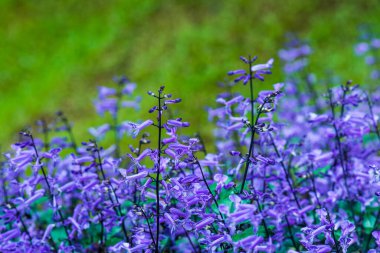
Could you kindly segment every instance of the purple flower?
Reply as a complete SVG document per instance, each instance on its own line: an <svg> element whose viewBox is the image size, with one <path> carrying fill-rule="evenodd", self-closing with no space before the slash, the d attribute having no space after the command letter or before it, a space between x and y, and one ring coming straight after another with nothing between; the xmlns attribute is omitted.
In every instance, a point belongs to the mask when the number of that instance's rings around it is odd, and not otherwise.
<svg viewBox="0 0 380 253"><path fill-rule="evenodd" d="M380 247L380 231L374 231L372 232L372 236L373 236L378 247Z"/></svg>
<svg viewBox="0 0 380 253"><path fill-rule="evenodd" d="M142 124L129 123L130 128L129 129L128 133L134 138L136 138L140 131L149 126L153 124L153 121L151 120L147 120L141 123Z"/></svg>
<svg viewBox="0 0 380 253"><path fill-rule="evenodd" d="M90 128L89 131L96 139L101 138L110 130L110 126L109 124L106 124L102 125L97 128Z"/></svg>
<svg viewBox="0 0 380 253"><path fill-rule="evenodd" d="M204 219L195 224L194 228L197 230L203 229L205 227L213 223L214 223L215 219L212 217L208 217Z"/></svg>
<svg viewBox="0 0 380 253"><path fill-rule="evenodd" d="M357 44L355 48L355 51L357 55L362 55L368 51L369 49L369 45L367 43L363 42L358 44Z"/></svg>

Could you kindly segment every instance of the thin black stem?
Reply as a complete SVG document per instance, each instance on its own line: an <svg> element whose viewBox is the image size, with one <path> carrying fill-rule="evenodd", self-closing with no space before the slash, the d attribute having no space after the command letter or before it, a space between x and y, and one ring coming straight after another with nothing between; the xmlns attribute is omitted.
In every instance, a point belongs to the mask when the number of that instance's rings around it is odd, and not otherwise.
<svg viewBox="0 0 380 253"><path fill-rule="evenodd" d="M16 215L19 219L25 232L26 233L31 244L32 245L33 245L32 238L28 230L26 225L23 220L22 216L14 205L12 203L12 206L16 212Z"/></svg>
<svg viewBox="0 0 380 253"><path fill-rule="evenodd" d="M244 189L246 179L251 161L250 159L253 154L254 142L254 141L256 130L255 126L256 126L261 115L264 107L267 102L266 100L262 105L260 105L258 113L255 120L253 126L251 121L251 137L249 151L247 155L246 165L245 168L242 185L240 190L240 194L242 194ZM269 237L269 230L266 223L264 216L262 221L266 234L266 236ZM256 201L258 208L259 212L262 213L262 209L260 203L258 199L254 200ZM253 100L251 100L251 105L254 106L253 104ZM251 116L253 117L254 115L251 111ZM253 107L250 109L254 110L254 108Z"/></svg>
<svg viewBox="0 0 380 253"><path fill-rule="evenodd" d="M52 193L50 184L48 181L47 175L46 173L43 165L41 165L41 170L43 174L44 179L48 189L48 193L50 198L50 201L53 202L53 197L54 199L53 193ZM60 217L60 221L61 221L65 231L66 236L70 246L72 246L73 245L70 238L68 230L65 224L64 223L64 218L62 213L60 209L57 210L57 211ZM32 142L32 146L35 152L35 155L38 160L39 158L39 154L34 141L32 134L29 135L29 136Z"/></svg>
<svg viewBox="0 0 380 253"><path fill-rule="evenodd" d="M114 210L117 215L121 218L122 218L121 226L123 233L127 242L129 242L129 239L126 228L125 227L123 215L118 197L114 188L113 187L111 182L106 183L108 184L112 192L116 202L117 206L116 208L115 205L115 204L110 192L108 191L109 198L114 207ZM102 161L99 149L95 141L95 148L97 153L98 163L103 179L103 181L107 182L107 179L104 172L102 164Z"/></svg>
<svg viewBox="0 0 380 253"><path fill-rule="evenodd" d="M135 182L134 187L134 192L133 201L136 205L137 203L137 185ZM137 158L141 153L142 143L142 142L140 139L139 144L138 151L136 155ZM138 170L136 166L134 169L134 174L137 174L138 172Z"/></svg>
<svg viewBox="0 0 380 253"><path fill-rule="evenodd" d="M299 249L298 244L297 244L293 235L289 221L287 217L287 215L285 215L285 220L287 224L287 227L290 237L291 240L294 248L298 251L299 251Z"/></svg>
<svg viewBox="0 0 380 253"><path fill-rule="evenodd" d="M250 163L251 162L250 159L253 154L252 152L253 152L254 141L256 130L255 125L256 127L259 118L263 110L265 103L264 101L264 104L260 106L259 111L256 118L254 125L251 125L251 137L249 151L247 155L246 165L245 168L242 185L240 191L240 193L242 193L244 189L246 179Z"/></svg>
<svg viewBox="0 0 380 253"><path fill-rule="evenodd" d="M228 233L229 233L229 229L226 224L223 216L221 212L220 213L219 205L217 201L208 184L206 179L201 165L196 157L194 155L194 161L200 169L203 180L208 190L211 195L214 202L218 210L220 216L222 220L222 221L226 228Z"/></svg>
<svg viewBox="0 0 380 253"><path fill-rule="evenodd" d="M315 179L313 173L313 166L312 169L309 169L310 178L312 183L312 188L317 201L318 208L322 208L322 206L318 196L315 183Z"/></svg>
<svg viewBox="0 0 380 253"><path fill-rule="evenodd" d="M344 100L345 100L347 94L347 90L346 87L342 86L343 95L342 100L341 110L340 114L340 118L342 118L344 114L345 108Z"/></svg>
<svg viewBox="0 0 380 253"><path fill-rule="evenodd" d="M155 247L156 244L152 230L150 225L149 220L147 216L142 207L140 207L140 209L147 223L149 231L152 241Z"/></svg>
<svg viewBox="0 0 380 253"><path fill-rule="evenodd" d="M198 134L197 132L196 136L199 140L202 147L202 151L206 157L207 153L207 152L204 141L199 132Z"/></svg>
<svg viewBox="0 0 380 253"><path fill-rule="evenodd" d="M161 162L161 152L162 124L162 109L161 100L164 98L161 96L161 92L159 92L158 103L158 119L157 117L158 123L158 142L157 146L158 150L158 161L156 171L156 223L156 240L155 247L156 253L159 253L159 244L160 224L160 214L159 193L160 172Z"/></svg>
<svg viewBox="0 0 380 253"><path fill-rule="evenodd" d="M251 120L250 118L251 125L254 121L254 97L253 84L253 80L252 63L250 55L249 58L249 75L250 93L250 102L251 108L250 112ZM254 153L254 148L255 150L254 144L254 140L253 138L252 150L253 151L249 153L255 154ZM254 183L254 177L252 176L251 182L252 180L252 186Z"/></svg>
<svg viewBox="0 0 380 253"><path fill-rule="evenodd" d="M277 147L277 146L274 141L273 136L269 133L270 138L273 146L276 153L276 154L280 160L280 164L285 174L286 178L286 180L294 198L296 202L298 208L301 209L301 207L298 199L294 189L293 186L292 180L290 177L286 167L284 163L281 155Z"/></svg>
<svg viewBox="0 0 380 253"><path fill-rule="evenodd" d="M289 175L288 169L286 168L281 155L274 141L273 136L269 133L270 138L273 146L275 150L276 154L280 160L280 163L283 170L285 174L286 180L288 185L297 205L298 209L301 209L301 206L298 199L297 195L293 186L293 182L290 176ZM302 216L302 220L303 224L307 224L306 223L304 216Z"/></svg>
<svg viewBox="0 0 380 253"><path fill-rule="evenodd" d="M333 238L335 247L337 252L338 253L342 252L341 251L341 248L339 243L337 239L336 239L334 226L330 226L332 227L331 230L331 234ZM326 208L327 215L327 219L330 224L330 225L334 225L332 223L330 214Z"/></svg>
<svg viewBox="0 0 380 253"><path fill-rule="evenodd" d="M344 157L344 154L342 144L340 138L340 134L335 121L335 114L334 105L332 99L332 90L330 89L328 90L329 96L329 102L332 115L333 126L335 133L335 141L336 141L339 153L339 158L341 166L343 171L344 185L345 186L348 198L350 198L349 189L347 179L348 181L348 173ZM355 217L355 213L353 208L353 204L351 200L349 200L350 204L349 207L355 227L358 227Z"/></svg>
<svg viewBox="0 0 380 253"><path fill-rule="evenodd" d="M199 140L202 147L202 151L206 157L207 153L207 152L204 141L200 134L198 132L197 135L196 135ZM211 178L213 178L213 174L211 168L208 166L207 166L210 177Z"/></svg>
<svg viewBox="0 0 380 253"><path fill-rule="evenodd" d="M262 219L262 221L266 235L267 238L269 238L270 232L269 234L269 230L264 217ZM256 201L258 208L259 211L262 216L263 216L262 214L262 209L260 203L258 199L254 200Z"/></svg>
<svg viewBox="0 0 380 253"><path fill-rule="evenodd" d="M329 102L332 115L333 125L333 126L335 133L335 141L336 141L339 153L339 157L343 172L344 179L344 183L346 188L347 194L349 193L348 189L347 178L348 177L343 156L342 144L341 143L340 139L340 135L337 127L335 121L335 116L334 105L332 101L332 92L330 88L329 91Z"/></svg>
<svg viewBox="0 0 380 253"><path fill-rule="evenodd" d="M250 114L251 112L251 124L253 123L254 119L254 98L253 83L253 79L252 74L253 76L252 69L252 63L250 55L249 57L249 75L250 91L250 99L251 109Z"/></svg>
<svg viewBox="0 0 380 253"><path fill-rule="evenodd" d="M184 228L183 228L185 232L185 234L188 240L191 245L192 249L193 249L194 253L198 252L195 247L191 239L191 238L188 233L186 229Z"/></svg>

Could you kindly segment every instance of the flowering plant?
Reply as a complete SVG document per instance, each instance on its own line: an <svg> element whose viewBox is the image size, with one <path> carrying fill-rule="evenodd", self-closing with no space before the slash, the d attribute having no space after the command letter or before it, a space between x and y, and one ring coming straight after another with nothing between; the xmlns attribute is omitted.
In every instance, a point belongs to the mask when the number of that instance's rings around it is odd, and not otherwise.
<svg viewBox="0 0 380 253"><path fill-rule="evenodd" d="M201 136L197 134L186 136L181 133L183 128L193 127L185 119L171 115L171 107L182 101L178 98L173 99L163 85L155 92L148 92L155 102L149 110L151 118L136 122L120 118L120 111L126 108L139 108L140 98L131 99L136 85L124 77L115 79L116 87L100 87L95 106L99 115L110 114L112 122L89 129L93 139L77 144L71 124L62 112L57 113L57 119L51 124L39 120L40 136L28 130L20 131L20 140L4 153L0 171L1 188L0 201L0 252L339 252L377 252L380 248L380 204L380 136L379 131L380 89L369 93L349 81L337 87L328 87L321 96L315 77L306 70L311 47L299 41L292 41L279 54L285 65L286 82L274 84L273 90L261 90L255 98L257 80L264 81L264 75L269 75L274 65L273 58L262 64L256 64L257 57L240 57L246 68L227 72L235 77L234 82L249 86L249 97L231 91L220 94L216 99L217 107L208 109L209 119L215 123L215 152L208 152ZM113 133L113 146L102 147L103 138ZM367 53L369 44L359 44L355 51L361 54ZM121 140L137 139L138 146L124 146ZM377 40L372 40L372 46L376 47ZM150 134L158 137L151 141Z"/></svg>

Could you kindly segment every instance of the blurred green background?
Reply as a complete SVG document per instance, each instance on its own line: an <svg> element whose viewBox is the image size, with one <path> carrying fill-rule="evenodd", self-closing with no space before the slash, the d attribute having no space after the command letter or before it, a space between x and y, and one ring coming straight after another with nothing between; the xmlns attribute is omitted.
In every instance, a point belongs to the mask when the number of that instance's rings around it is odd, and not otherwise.
<svg viewBox="0 0 380 253"><path fill-rule="evenodd" d="M331 69L344 80L351 79L359 83L365 83L368 72L362 60L354 56L353 46L358 40L358 25L365 23L376 27L380 20L380 5L378 0L356 1L282 1L270 0L248 1L222 1L218 0L198 1L159 1L155 0L103 1L98 0L84 1L68 0L59 1L0 0L0 143L7 144L16 139L19 130L43 117L49 119L58 110L63 110L74 123L74 133L82 140L88 139L88 127L102 123L107 119L96 118L92 103L96 95L96 86L111 84L112 76L124 74L139 85L137 92L143 96L142 110L136 113L131 111L129 117L133 119L150 117L146 112L154 101L145 95L147 90L156 89L164 83L175 97L183 97L183 103L178 108L179 114L192 123L193 131L200 130L203 135L210 135L205 106L214 104L214 98L220 90L215 83L225 80L227 71L242 67L238 56L251 54L260 56L258 62L263 62L273 56L276 60L272 75L263 83L257 83L257 87L267 87L282 80L281 65L277 56L278 50L284 45L286 32L294 32L311 43L314 51L311 57L310 70L322 78L327 69ZM236 89L245 90L241 86Z"/></svg>

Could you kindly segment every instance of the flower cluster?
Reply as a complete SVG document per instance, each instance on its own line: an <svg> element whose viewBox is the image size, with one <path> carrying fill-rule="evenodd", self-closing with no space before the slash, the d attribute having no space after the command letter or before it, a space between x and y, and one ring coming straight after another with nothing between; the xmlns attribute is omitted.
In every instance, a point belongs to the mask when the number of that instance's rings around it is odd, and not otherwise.
<svg viewBox="0 0 380 253"><path fill-rule="evenodd" d="M93 139L78 144L74 135L73 126L62 112L57 113L56 118L51 124L43 120L38 122L39 133L34 134L29 130L20 131L20 140L11 146L11 150L4 153L0 165L0 252L314 252L378 252L380 248L380 133L379 129L380 89L370 94L351 81L336 87L329 87L325 90L316 89L317 80L306 69L308 57L312 51L308 44L293 39L279 54L284 63L285 82L274 84L272 90L259 90L257 80L264 81L264 75L269 75L274 65L273 58L262 64L255 64L257 57L240 57L245 67L228 73L234 76L234 86L241 82L245 85L234 89L243 91L239 93L229 90L217 96L216 107L208 109L209 120L215 123L214 138L214 152L208 152L195 127L181 117L172 116L171 108L182 101L166 92L164 86L148 94L152 99L152 106L148 111L152 117L135 123L122 117L120 112L126 108L138 109L140 99L126 100L126 96L132 96L136 85L124 77L115 79L116 87L99 87L99 95L94 105L101 116L110 113L110 122L89 130ZM106 133L113 133L113 145L102 148ZM192 128L195 135L183 135L183 128ZM364 44L359 46L360 52L366 52Z"/></svg>

